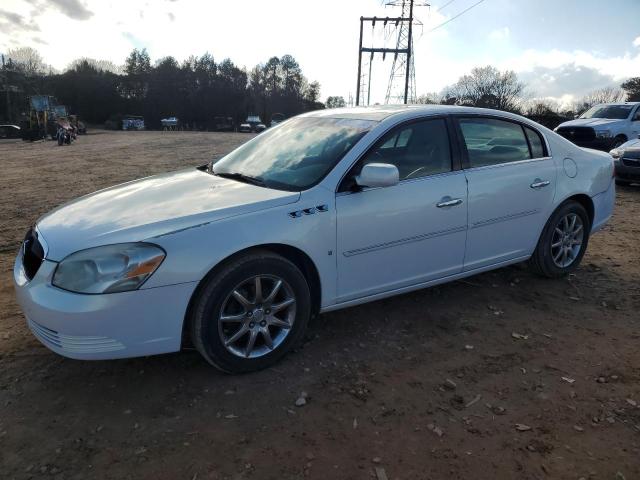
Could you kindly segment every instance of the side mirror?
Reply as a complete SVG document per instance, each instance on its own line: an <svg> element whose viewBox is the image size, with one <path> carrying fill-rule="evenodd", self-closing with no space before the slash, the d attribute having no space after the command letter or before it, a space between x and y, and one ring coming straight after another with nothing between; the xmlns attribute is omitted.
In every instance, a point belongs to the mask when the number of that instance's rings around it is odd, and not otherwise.
<svg viewBox="0 0 640 480"><path fill-rule="evenodd" d="M395 165L383 163L371 163L364 165L359 175L355 177L356 184L361 187L388 187L398 184L399 180L399 171Z"/></svg>

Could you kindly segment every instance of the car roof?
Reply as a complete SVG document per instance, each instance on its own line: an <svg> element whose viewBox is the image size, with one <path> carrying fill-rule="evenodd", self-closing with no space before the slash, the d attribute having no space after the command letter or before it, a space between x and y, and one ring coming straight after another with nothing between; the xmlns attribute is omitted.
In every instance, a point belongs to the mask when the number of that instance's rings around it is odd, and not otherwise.
<svg viewBox="0 0 640 480"><path fill-rule="evenodd" d="M606 103L602 103L594 105L595 106L623 106L627 105L632 106L640 104L640 102L636 102L630 101L632 102L618 102Z"/></svg>
<svg viewBox="0 0 640 480"><path fill-rule="evenodd" d="M462 114L466 113L471 114L482 114L502 116L508 118L523 119L518 115L499 110L449 105L430 105L380 105L364 107L357 107L317 110L301 115L305 117L330 118L348 118L362 120L368 120L381 121L392 116L397 115L405 114L412 117L418 117L426 115L447 114L451 113Z"/></svg>

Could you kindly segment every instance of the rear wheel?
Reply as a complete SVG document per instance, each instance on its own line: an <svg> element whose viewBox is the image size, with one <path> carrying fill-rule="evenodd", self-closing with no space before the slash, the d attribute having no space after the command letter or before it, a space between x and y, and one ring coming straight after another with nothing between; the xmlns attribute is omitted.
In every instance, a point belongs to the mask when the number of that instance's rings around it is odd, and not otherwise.
<svg viewBox="0 0 640 480"><path fill-rule="evenodd" d="M192 340L198 350L208 362L227 373L241 373L263 369L278 361L300 341L306 329L311 310L309 287L304 276L292 262L278 255L266 251L253 253L233 261L212 277L207 280L195 301L190 321Z"/></svg>
<svg viewBox="0 0 640 480"><path fill-rule="evenodd" d="M535 251L529 262L533 270L539 274L551 278L556 278L567 274L576 269L585 253L587 247L591 225L588 213L580 203L573 201L568 201L559 207L550 218L544 228Z"/></svg>

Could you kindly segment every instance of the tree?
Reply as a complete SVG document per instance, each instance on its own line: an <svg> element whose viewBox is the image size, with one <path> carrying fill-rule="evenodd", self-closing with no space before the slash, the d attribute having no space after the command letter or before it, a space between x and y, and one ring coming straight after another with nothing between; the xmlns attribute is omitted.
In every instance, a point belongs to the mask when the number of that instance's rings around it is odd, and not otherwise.
<svg viewBox="0 0 640 480"><path fill-rule="evenodd" d="M73 113L94 124L111 120L115 126L124 114L140 114L145 116L146 124L152 128L159 126L161 118L174 115L191 128L205 129L215 124L215 117L233 117L236 122L245 118L248 113L258 113L268 122L272 113L277 112L289 117L308 110L325 108L319 101L320 85L306 79L299 64L291 55L273 56L250 71L238 67L229 58L217 63L209 52L199 56L191 56L179 64L174 57L162 57L153 64L146 50L133 49L120 68L111 62L87 58L79 58L70 63L63 73L47 71L43 60L34 49L17 49L10 52L4 67L0 67L0 75L19 90L24 104L27 96L39 93L53 95ZM0 101L0 118L18 122L27 105L5 107Z"/></svg>
<svg viewBox="0 0 640 480"><path fill-rule="evenodd" d="M134 49L131 53L127 58L125 62L125 73L128 75L141 75L148 74L151 70L151 65L150 58L148 52L144 49L140 50Z"/></svg>
<svg viewBox="0 0 640 480"><path fill-rule="evenodd" d="M627 101L640 101L640 77L633 77L622 83L621 88L626 92L627 96Z"/></svg>
<svg viewBox="0 0 640 480"><path fill-rule="evenodd" d="M437 93L433 92L432 93L424 94L417 97L416 102L418 104L440 104L441 102L440 96Z"/></svg>
<svg viewBox="0 0 640 480"><path fill-rule="evenodd" d="M122 74L122 67L116 65L112 62L107 60L99 60L87 57L81 57L81 58L73 60L68 66L66 70L76 70L79 65L86 64L91 65L95 70L109 72L117 74Z"/></svg>
<svg viewBox="0 0 640 480"><path fill-rule="evenodd" d="M281 113L288 117L309 109L322 108L317 102L319 94L319 85L309 84L304 76L298 63L292 55L284 55L280 57L272 57L265 63L256 65L248 75L249 102L248 107L250 112L259 114L266 122L274 112Z"/></svg>
<svg viewBox="0 0 640 480"><path fill-rule="evenodd" d="M346 104L345 99L341 96L329 96L325 102L326 108L341 108L346 106Z"/></svg>
<svg viewBox="0 0 640 480"><path fill-rule="evenodd" d="M14 49L10 49L5 56L11 64L12 68L19 70L27 76L33 76L44 75L47 71L47 67L38 51L30 47L21 47Z"/></svg>
<svg viewBox="0 0 640 480"><path fill-rule="evenodd" d="M612 103L624 101L626 94L622 89L610 86L604 88L598 89L591 92L584 96L578 103L576 110L582 112L589 109L594 105L605 103Z"/></svg>
<svg viewBox="0 0 640 480"><path fill-rule="evenodd" d="M125 69L126 78L122 85L122 90L124 97L128 99L129 109L133 112L140 111L148 88L148 77L151 72L151 64L149 56L145 48L142 50L134 49L125 61Z"/></svg>
<svg viewBox="0 0 640 480"><path fill-rule="evenodd" d="M445 89L443 102L509 111L518 111L520 101L525 89L524 84L518 80L517 75L512 71L501 72L493 66L473 68L470 74L463 76L453 85Z"/></svg>
<svg viewBox="0 0 640 480"><path fill-rule="evenodd" d="M320 82L315 81L308 84L305 89L304 96L304 100L308 109L311 110L321 109L325 108L325 105L318 101L320 94Z"/></svg>
<svg viewBox="0 0 640 480"><path fill-rule="evenodd" d="M527 116L541 116L557 114L559 113L560 108L558 104L555 100L542 98L539 98L523 104L524 114Z"/></svg>
<svg viewBox="0 0 640 480"><path fill-rule="evenodd" d="M68 106L69 112L78 114L87 121L94 123L101 123L105 121L114 113L122 109L123 105L123 100L120 94L119 88L121 77L113 73L99 69L87 59L73 62L74 67L61 74L47 77L45 91L53 93L60 103Z"/></svg>
<svg viewBox="0 0 640 480"><path fill-rule="evenodd" d="M554 128L563 122L572 119L572 115L568 116L564 113L560 113L560 106L557 101L549 99L535 99L523 104L524 115L529 118L549 128Z"/></svg>

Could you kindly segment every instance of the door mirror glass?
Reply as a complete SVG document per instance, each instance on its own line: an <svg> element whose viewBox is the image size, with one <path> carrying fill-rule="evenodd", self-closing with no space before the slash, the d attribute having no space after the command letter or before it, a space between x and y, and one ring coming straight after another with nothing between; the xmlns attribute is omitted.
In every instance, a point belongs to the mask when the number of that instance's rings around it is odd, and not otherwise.
<svg viewBox="0 0 640 480"><path fill-rule="evenodd" d="M399 183L399 173L398 169L395 165L383 163L370 163L363 166L360 174L355 177L356 184L361 187L387 187L395 185Z"/></svg>

